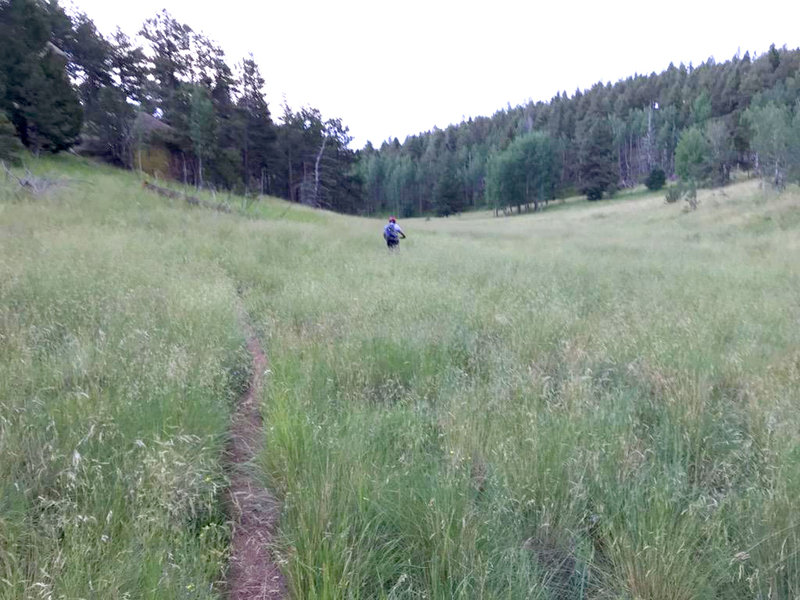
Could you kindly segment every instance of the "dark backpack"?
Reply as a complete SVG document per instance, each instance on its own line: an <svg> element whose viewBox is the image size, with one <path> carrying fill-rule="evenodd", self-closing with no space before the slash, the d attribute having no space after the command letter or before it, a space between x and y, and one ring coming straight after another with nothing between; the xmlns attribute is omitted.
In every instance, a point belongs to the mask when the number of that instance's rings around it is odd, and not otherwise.
<svg viewBox="0 0 800 600"><path fill-rule="evenodd" d="M384 228L383 233L384 239L387 241L398 241L398 234L394 227L392 223L388 223Z"/></svg>

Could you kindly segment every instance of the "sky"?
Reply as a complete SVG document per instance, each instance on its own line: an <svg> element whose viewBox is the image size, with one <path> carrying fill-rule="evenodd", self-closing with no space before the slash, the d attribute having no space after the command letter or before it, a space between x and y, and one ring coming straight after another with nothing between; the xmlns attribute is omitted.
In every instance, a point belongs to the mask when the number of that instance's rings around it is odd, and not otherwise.
<svg viewBox="0 0 800 600"><path fill-rule="evenodd" d="M324 118L340 118L350 129L353 149L363 147L368 140L378 147L383 141L448 126L470 117L490 116L502 108L552 98L559 90L572 94L599 81L612 83L637 73L662 72L671 62L697 65L711 57L722 63L740 52L765 53L771 45L800 48L800 1L783 0L766 3L687 1L649 2L638 0L519 2L504 0L469 1L409 0L394 2L351 0L311 0L199 2L195 0L62 0L61 5L84 11L105 35L119 27L130 36L136 33L145 19L166 8L176 19L207 35L224 49L231 65L252 52L266 81L266 95L273 117L279 117L285 100L294 111L302 106L318 107Z"/></svg>

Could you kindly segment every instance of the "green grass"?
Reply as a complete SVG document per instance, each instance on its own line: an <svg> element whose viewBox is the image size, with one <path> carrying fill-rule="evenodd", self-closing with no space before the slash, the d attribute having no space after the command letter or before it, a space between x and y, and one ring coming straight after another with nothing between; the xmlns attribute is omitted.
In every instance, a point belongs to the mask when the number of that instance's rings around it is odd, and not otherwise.
<svg viewBox="0 0 800 600"><path fill-rule="evenodd" d="M192 217L141 194L133 177L61 161L36 165L73 181L45 198L19 198L1 206L0 267L0 570L0 598L144 598L215 597L227 557L228 530L219 500L226 483L219 462L231 401L246 376L247 359L230 300L236 287L216 264L193 249Z"/></svg>
<svg viewBox="0 0 800 600"><path fill-rule="evenodd" d="M235 311L238 289L271 358L265 398L266 446L258 464L284 504L276 550L295 598L568 598L643 600L800 598L800 452L800 216L800 191L767 196L751 181L718 191L700 191L697 212L664 203L662 194L642 194L508 219L480 215L402 222L409 236L395 256L381 246L379 221L343 217L266 199L224 215L147 195L135 177L67 158L35 165L74 181L43 198L27 198L1 185L0 224L0 597L221 597L229 533L219 497L225 482L219 459L230 410L248 369Z"/></svg>

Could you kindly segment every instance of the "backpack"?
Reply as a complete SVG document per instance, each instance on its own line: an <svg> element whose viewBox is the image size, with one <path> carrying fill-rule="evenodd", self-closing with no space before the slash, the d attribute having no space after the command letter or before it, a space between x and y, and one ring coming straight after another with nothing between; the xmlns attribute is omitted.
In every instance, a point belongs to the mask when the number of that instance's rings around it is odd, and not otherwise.
<svg viewBox="0 0 800 600"><path fill-rule="evenodd" d="M384 228L383 233L384 239L387 241L398 241L398 236L397 232L392 223L388 223Z"/></svg>

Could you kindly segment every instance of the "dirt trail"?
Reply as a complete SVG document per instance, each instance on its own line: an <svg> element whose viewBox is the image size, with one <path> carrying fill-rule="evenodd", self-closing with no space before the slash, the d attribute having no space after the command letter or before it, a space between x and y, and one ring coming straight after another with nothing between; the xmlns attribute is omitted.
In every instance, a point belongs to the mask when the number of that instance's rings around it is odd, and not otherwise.
<svg viewBox="0 0 800 600"><path fill-rule="evenodd" d="M282 599L288 597L286 582L269 549L278 522L280 507L273 495L268 491L254 474L254 467L249 464L263 448L264 433L259 400L262 382L268 363L266 355L243 310L240 319L247 338L247 346L251 357L252 373L247 392L240 398L232 419L227 454L228 466L231 482L228 495L229 512L234 524L227 586L229 598L233 600Z"/></svg>

